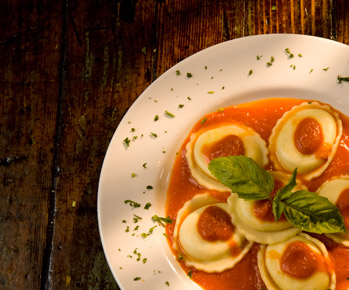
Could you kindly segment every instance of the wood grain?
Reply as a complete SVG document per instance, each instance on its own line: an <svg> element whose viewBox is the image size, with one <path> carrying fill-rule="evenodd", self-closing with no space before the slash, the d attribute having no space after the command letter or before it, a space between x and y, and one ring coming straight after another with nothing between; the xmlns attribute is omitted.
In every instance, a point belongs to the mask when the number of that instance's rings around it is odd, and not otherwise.
<svg viewBox="0 0 349 290"><path fill-rule="evenodd" d="M0 189L0 289L119 289L106 263L99 236L96 211L98 180L104 156L113 133L124 115L140 94L155 80L168 69L185 58L203 49L230 39L265 33L292 33L314 35L349 44L349 2L345 0L173 0L120 0L78 1L17 0L0 2L0 174L1 178Z"/></svg>

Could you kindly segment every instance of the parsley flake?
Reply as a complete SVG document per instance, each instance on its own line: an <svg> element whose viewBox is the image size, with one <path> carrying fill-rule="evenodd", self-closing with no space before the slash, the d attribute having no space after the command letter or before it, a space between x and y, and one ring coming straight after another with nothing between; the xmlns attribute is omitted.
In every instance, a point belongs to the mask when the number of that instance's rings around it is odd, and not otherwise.
<svg viewBox="0 0 349 290"><path fill-rule="evenodd" d="M129 204L131 207L136 208L142 206L140 204L134 201L130 200L125 200L124 202L125 204Z"/></svg>
<svg viewBox="0 0 349 290"><path fill-rule="evenodd" d="M130 145L130 140L128 137L123 140L123 141L128 148Z"/></svg>
<svg viewBox="0 0 349 290"><path fill-rule="evenodd" d="M169 216L165 218L164 217L160 217L156 215L154 215L153 217L152 215L152 219L154 222L158 222L159 225L165 226L167 224L172 224L173 222L172 218L171 220Z"/></svg>
<svg viewBox="0 0 349 290"><path fill-rule="evenodd" d="M207 120L207 118L203 118L205 119L202 119L201 124L204 124Z"/></svg>
<svg viewBox="0 0 349 290"><path fill-rule="evenodd" d="M134 281L138 281L141 280L141 277L136 277L135 276Z"/></svg>
<svg viewBox="0 0 349 290"><path fill-rule="evenodd" d="M187 73L187 77L190 78L193 76L192 73L188 72Z"/></svg>
<svg viewBox="0 0 349 290"><path fill-rule="evenodd" d="M147 204L146 202L146 206L145 204L144 209L148 210L150 208L151 204L149 201Z"/></svg>
<svg viewBox="0 0 349 290"><path fill-rule="evenodd" d="M251 75L253 74L253 70L251 69L250 69L248 74Z"/></svg>
<svg viewBox="0 0 349 290"><path fill-rule="evenodd" d="M153 186L149 185L145 188L149 190L153 189Z"/></svg>
<svg viewBox="0 0 349 290"><path fill-rule="evenodd" d="M347 77L343 77L339 75L337 77L338 83L341 83L342 81L347 82L349 82L349 76Z"/></svg>
<svg viewBox="0 0 349 290"><path fill-rule="evenodd" d="M286 47L285 52L288 54L289 58L294 58L294 54L290 52L289 48L287 48Z"/></svg>
<svg viewBox="0 0 349 290"><path fill-rule="evenodd" d="M165 115L169 117L174 118L175 116L175 115L166 110L165 111Z"/></svg>
<svg viewBox="0 0 349 290"><path fill-rule="evenodd" d="M182 108L184 107L184 104L178 104L180 105L177 107Z"/></svg>
<svg viewBox="0 0 349 290"><path fill-rule="evenodd" d="M323 71L328 71L329 67L325 68L323 68Z"/></svg>
<svg viewBox="0 0 349 290"><path fill-rule="evenodd" d="M170 286L170 284L167 280L165 283L165 285Z"/></svg>
<svg viewBox="0 0 349 290"><path fill-rule="evenodd" d="M152 132L150 133L152 137L157 138L159 136L155 133Z"/></svg>
<svg viewBox="0 0 349 290"><path fill-rule="evenodd" d="M142 220L142 218L141 217L134 214L134 219L133 217L134 223L136 223L140 220Z"/></svg>
<svg viewBox="0 0 349 290"><path fill-rule="evenodd" d="M159 120L159 116L157 115L154 116L154 121L158 121Z"/></svg>
<svg viewBox="0 0 349 290"><path fill-rule="evenodd" d="M181 74L180 71L181 70L176 70L176 74L177 76Z"/></svg>

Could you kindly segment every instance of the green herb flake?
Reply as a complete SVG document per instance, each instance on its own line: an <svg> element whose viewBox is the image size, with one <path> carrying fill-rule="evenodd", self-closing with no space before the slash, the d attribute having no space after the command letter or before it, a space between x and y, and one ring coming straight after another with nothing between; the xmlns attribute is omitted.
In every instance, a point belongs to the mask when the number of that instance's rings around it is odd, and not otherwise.
<svg viewBox="0 0 349 290"><path fill-rule="evenodd" d="M253 70L251 69L250 68L248 75L252 75L253 74Z"/></svg>
<svg viewBox="0 0 349 290"><path fill-rule="evenodd" d="M129 232L129 226L127 226L125 230L125 232Z"/></svg>
<svg viewBox="0 0 349 290"><path fill-rule="evenodd" d="M302 57L304 56L300 53L299 52L298 57Z"/></svg>
<svg viewBox="0 0 349 290"><path fill-rule="evenodd" d="M150 208L151 204L149 201L147 204L146 202L146 206L145 204L144 209L148 210Z"/></svg>
<svg viewBox="0 0 349 290"><path fill-rule="evenodd" d="M134 231L137 231L139 229L139 225L137 225L134 229Z"/></svg>
<svg viewBox="0 0 349 290"><path fill-rule="evenodd" d="M136 277L135 276L134 281L138 281L141 280L141 277Z"/></svg>
<svg viewBox="0 0 349 290"><path fill-rule="evenodd" d="M169 288L170 284L168 281L167 281L166 280L165 285L167 285Z"/></svg>
<svg viewBox="0 0 349 290"><path fill-rule="evenodd" d="M130 145L130 140L127 136L123 141L128 148Z"/></svg>
<svg viewBox="0 0 349 290"><path fill-rule="evenodd" d="M168 238L168 235L165 233L162 234L166 237L164 238Z"/></svg>
<svg viewBox="0 0 349 290"><path fill-rule="evenodd" d="M323 71L328 71L329 67L325 67L327 68L323 68Z"/></svg>
<svg viewBox="0 0 349 290"><path fill-rule="evenodd" d="M188 274L189 278L192 278L192 271L190 270L189 269Z"/></svg>
<svg viewBox="0 0 349 290"><path fill-rule="evenodd" d="M144 265L147 261L147 258L143 258L142 262L143 262Z"/></svg>
<svg viewBox="0 0 349 290"><path fill-rule="evenodd" d="M190 78L193 76L192 73L188 72L187 73L187 77Z"/></svg>
<svg viewBox="0 0 349 290"><path fill-rule="evenodd" d="M154 116L154 121L158 121L159 120L159 116L157 115Z"/></svg>
<svg viewBox="0 0 349 290"><path fill-rule="evenodd" d="M181 75L181 74L180 70L176 70L176 74L177 76L180 75Z"/></svg>
<svg viewBox="0 0 349 290"><path fill-rule="evenodd" d="M207 118L203 118L201 122L201 125L205 123L207 120Z"/></svg>
<svg viewBox="0 0 349 290"><path fill-rule="evenodd" d="M276 5L273 5L271 8L272 11L276 11L277 8Z"/></svg>
<svg viewBox="0 0 349 290"><path fill-rule="evenodd" d="M178 106L179 108L183 108L184 106L184 104L179 104Z"/></svg>
<svg viewBox="0 0 349 290"><path fill-rule="evenodd" d="M142 220L142 218L141 217L134 214L133 213L134 216L133 221L134 219L134 223L136 223L140 220Z"/></svg>
<svg viewBox="0 0 349 290"><path fill-rule="evenodd" d="M141 51L145 56L147 52L147 48L145 47L143 47Z"/></svg>
<svg viewBox="0 0 349 290"><path fill-rule="evenodd" d="M143 165L143 168L147 168L147 163L143 163L142 167Z"/></svg>
<svg viewBox="0 0 349 290"><path fill-rule="evenodd" d="M138 203L134 201L130 200L125 200L124 202L125 204L129 204L131 207L136 208L140 207L141 205Z"/></svg>
<svg viewBox="0 0 349 290"><path fill-rule="evenodd" d="M175 116L175 115L166 110L165 111L165 115L171 118L174 118Z"/></svg>
<svg viewBox="0 0 349 290"><path fill-rule="evenodd" d="M144 238L148 237L150 235L147 233L143 233L140 235Z"/></svg>
<svg viewBox="0 0 349 290"><path fill-rule="evenodd" d="M258 60L260 60L262 57L262 55L257 55L256 58Z"/></svg>
<svg viewBox="0 0 349 290"><path fill-rule="evenodd" d="M289 58L294 58L294 54L290 52L289 48L287 48L286 47L285 52L288 54Z"/></svg>
<svg viewBox="0 0 349 290"><path fill-rule="evenodd" d="M131 128L131 132L135 132L137 130L135 128Z"/></svg>
<svg viewBox="0 0 349 290"><path fill-rule="evenodd" d="M154 226L149 229L149 233L152 234L153 234L154 229L157 227L156 225Z"/></svg>
<svg viewBox="0 0 349 290"><path fill-rule="evenodd" d="M178 262L179 261L182 261L184 258L182 254L179 254L177 257Z"/></svg>
<svg viewBox="0 0 349 290"><path fill-rule="evenodd" d="M135 173L131 173L131 177L133 178L137 177L137 174Z"/></svg>
<svg viewBox="0 0 349 290"><path fill-rule="evenodd" d="M187 99L190 101L192 100L188 95Z"/></svg>
<svg viewBox="0 0 349 290"><path fill-rule="evenodd" d="M311 73L315 70L313 69L312 69L308 72Z"/></svg>
<svg viewBox="0 0 349 290"><path fill-rule="evenodd" d="M127 221L126 220L122 220L122 223L127 223Z"/></svg>
<svg viewBox="0 0 349 290"><path fill-rule="evenodd" d="M159 217L158 215L154 215L153 217L152 215L152 219L154 222L158 222L159 225L164 226L167 224L172 224L173 222L173 221L169 216L165 218L163 217Z"/></svg>
<svg viewBox="0 0 349 290"><path fill-rule="evenodd" d="M210 94L214 94L214 91L209 91L206 93Z"/></svg>
<svg viewBox="0 0 349 290"><path fill-rule="evenodd" d="M204 69L207 70L207 66L204 66Z"/></svg>
<svg viewBox="0 0 349 290"><path fill-rule="evenodd" d="M155 133L152 132L150 133L153 138L157 138L159 136Z"/></svg>
<svg viewBox="0 0 349 290"><path fill-rule="evenodd" d="M347 77L343 77L339 75L338 74L337 79L338 83L345 82L349 82L349 76Z"/></svg>

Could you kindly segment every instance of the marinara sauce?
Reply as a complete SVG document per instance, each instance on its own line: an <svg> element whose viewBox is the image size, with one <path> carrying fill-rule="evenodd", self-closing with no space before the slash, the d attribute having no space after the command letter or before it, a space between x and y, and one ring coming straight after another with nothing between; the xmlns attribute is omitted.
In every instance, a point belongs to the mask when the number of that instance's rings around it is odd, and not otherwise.
<svg viewBox="0 0 349 290"><path fill-rule="evenodd" d="M229 196L230 192L224 193L207 189L201 186L191 175L185 155L186 151L186 145L189 141L189 136L193 133L207 130L237 122L247 125L253 129L267 142L274 126L279 118L293 107L306 101L304 100L282 98L284 99L267 99L225 108L207 115L195 125L181 147L174 164L167 193L166 212L169 217L175 221L167 226L166 230L170 247L173 241L173 231L178 210L196 194L208 192L224 203ZM209 290L266 289L259 272L257 263L258 243L254 243L250 250L239 263L232 268L220 273L207 273L185 265L184 260L179 262L184 271L189 274L193 280L203 288ZM338 111L343 127L343 134L334 159L322 175L310 181L302 180L303 184L307 186L309 191L315 192L322 183L333 176L349 175L349 118ZM349 289L349 249L332 241L324 235L313 235L314 237L322 241L326 246L335 269L337 283L336 290ZM304 132L296 132L301 136L313 134L314 140L321 140L322 136L318 129L318 124L306 118L307 128ZM319 142L307 143L299 138L297 146L306 152L312 152ZM235 151L242 152L239 140L231 139L228 151ZM221 156L224 149L218 143L217 156ZM264 169L273 170L272 164L268 164ZM348 200L341 202L348 205ZM177 252L173 250L174 255L178 256ZM210 159L216 156L209 156Z"/></svg>

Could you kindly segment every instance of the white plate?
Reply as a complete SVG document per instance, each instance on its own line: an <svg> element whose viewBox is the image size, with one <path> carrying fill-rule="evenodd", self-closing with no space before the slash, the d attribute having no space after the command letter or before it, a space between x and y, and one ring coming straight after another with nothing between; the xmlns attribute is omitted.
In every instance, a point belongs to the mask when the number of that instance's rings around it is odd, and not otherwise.
<svg viewBox="0 0 349 290"><path fill-rule="evenodd" d="M349 76L349 47L336 42L311 36L278 34L247 37L225 42L202 51L184 60L166 72L147 88L132 106L116 130L107 152L101 173L98 196L98 219L101 238L107 260L114 276L122 289L200 289L180 269L170 251L164 235L164 228L158 226L147 238L142 238L141 233L147 233L155 224L151 219L152 215L165 216L166 189L172 165L177 151L192 127L202 116L221 107L272 97L286 97L321 100L349 115L349 83L345 82L338 84L337 75ZM136 201L141 207L133 208L124 200ZM295 56L291 59L284 50L288 47ZM130 142L129 147L125 146L124 138L129 138ZM143 218L136 223L133 219L135 215ZM167 116L165 111L175 114L174 118ZM152 206L147 210L143 207L149 202ZM272 67L266 64L274 57ZM155 115L159 115L159 121L154 121ZM187 77L187 73L191 73L193 77ZM149 184L154 189L146 189ZM151 133L157 134L156 139ZM262 57L257 61L257 55ZM179 108L180 103L185 106ZM129 232L125 231L128 225ZM143 263L144 258L148 259Z"/></svg>

